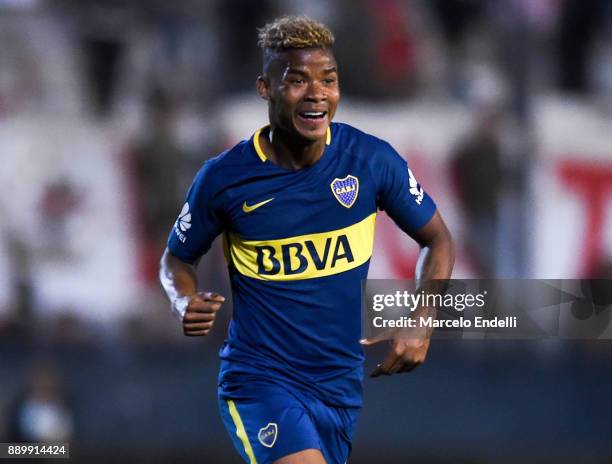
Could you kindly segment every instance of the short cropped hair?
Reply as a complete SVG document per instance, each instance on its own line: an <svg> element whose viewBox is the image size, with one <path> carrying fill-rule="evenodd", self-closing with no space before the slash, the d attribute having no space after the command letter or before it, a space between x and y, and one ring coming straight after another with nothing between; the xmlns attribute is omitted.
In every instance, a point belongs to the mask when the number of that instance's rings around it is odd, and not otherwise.
<svg viewBox="0 0 612 464"><path fill-rule="evenodd" d="M287 16L276 19L258 30L258 46L263 49L264 53L268 50L272 50L278 52L290 49L313 48L331 48L335 40L334 36L328 27L306 16Z"/></svg>

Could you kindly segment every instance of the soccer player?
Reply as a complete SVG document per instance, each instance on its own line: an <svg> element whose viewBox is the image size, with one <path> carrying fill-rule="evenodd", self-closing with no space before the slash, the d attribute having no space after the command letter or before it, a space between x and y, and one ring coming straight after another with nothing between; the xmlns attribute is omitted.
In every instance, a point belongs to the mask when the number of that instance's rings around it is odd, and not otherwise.
<svg viewBox="0 0 612 464"><path fill-rule="evenodd" d="M248 464L344 464L348 458L357 415L362 402L361 281L366 278L372 251L377 209L385 210L396 224L422 246L419 277L423 279L449 279L454 260L452 239L432 200L417 183L407 164L388 143L345 124L332 123L339 99L338 69L332 48L334 37L327 27L306 17L283 17L259 30L259 43L263 51L263 71L256 84L259 95L268 103L269 125L256 131L251 138L205 162L192 184L161 261L160 278L175 313L179 316L186 336L208 335L224 299L220 294L199 291L195 267L216 236L221 234L232 287L234 310L226 340L220 350L221 366L218 382L218 396L222 418L238 452ZM430 339L405 339L395 335L388 354L371 376L409 371L425 359Z"/></svg>

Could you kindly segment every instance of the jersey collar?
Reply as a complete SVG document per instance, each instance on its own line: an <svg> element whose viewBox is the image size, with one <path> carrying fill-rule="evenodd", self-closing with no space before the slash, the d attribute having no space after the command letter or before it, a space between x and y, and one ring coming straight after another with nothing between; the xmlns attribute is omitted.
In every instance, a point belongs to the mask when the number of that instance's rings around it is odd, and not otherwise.
<svg viewBox="0 0 612 464"><path fill-rule="evenodd" d="M260 133L265 129L270 126L264 126L255 132L253 136L253 143L255 151L258 156L262 162L266 162L267 158L260 145L259 140ZM331 145L331 126L327 128L326 141L326 145Z"/></svg>

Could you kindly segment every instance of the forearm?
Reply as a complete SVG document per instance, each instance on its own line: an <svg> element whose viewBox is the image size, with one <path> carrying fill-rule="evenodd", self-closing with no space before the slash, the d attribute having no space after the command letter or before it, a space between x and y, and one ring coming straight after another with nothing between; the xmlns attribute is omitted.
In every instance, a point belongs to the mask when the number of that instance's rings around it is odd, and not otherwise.
<svg viewBox="0 0 612 464"><path fill-rule="evenodd" d="M454 246L450 234L445 234L446 236L433 241L427 246L422 246L416 268L416 278L421 282L425 282L433 280L445 280L451 277L455 257L454 250Z"/></svg>
<svg viewBox="0 0 612 464"><path fill-rule="evenodd" d="M421 245L421 251L417 265L416 275L418 283L415 294L440 294L444 292L451 274L454 263L454 249L451 235L437 212L427 225L410 234ZM392 330L393 341L389 351L382 363L378 364L370 376L373 377L411 371L425 360L428 351L433 330L433 326L426 326L418 323L413 326ZM432 306L422 305L415 308L411 315L412 319L416 321L422 318L436 317L436 308ZM361 343L367 346L378 342L386 338L384 333L380 336L365 340Z"/></svg>
<svg viewBox="0 0 612 464"><path fill-rule="evenodd" d="M416 275L418 286L417 293L423 292L426 294L435 295L444 294L448 286L448 280L451 276L455 258L454 247L453 241L449 231L441 220L440 220L436 227L425 239L420 242L421 246L421 250L417 264L416 271ZM436 317L436 307L421 307L416 310L415 316ZM432 330L429 330L427 335L431 335Z"/></svg>
<svg viewBox="0 0 612 464"><path fill-rule="evenodd" d="M173 310L180 316L184 313L184 308L181 307L181 301L185 301L197 292L198 284L195 266L185 263L174 256L166 249L160 261L160 269L159 274L160 282L171 304Z"/></svg>

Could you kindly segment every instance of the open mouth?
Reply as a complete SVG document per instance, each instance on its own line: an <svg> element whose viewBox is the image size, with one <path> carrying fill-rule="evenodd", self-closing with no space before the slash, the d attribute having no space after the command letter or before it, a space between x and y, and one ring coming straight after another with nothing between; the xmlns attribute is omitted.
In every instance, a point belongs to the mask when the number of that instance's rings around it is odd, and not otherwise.
<svg viewBox="0 0 612 464"><path fill-rule="evenodd" d="M313 123L325 121L324 120L327 114L327 112L321 111L319 112L309 111L298 112L299 117L305 121Z"/></svg>

